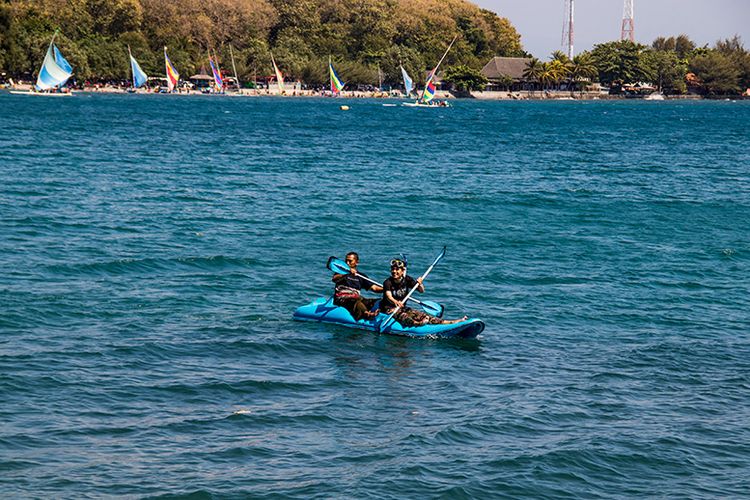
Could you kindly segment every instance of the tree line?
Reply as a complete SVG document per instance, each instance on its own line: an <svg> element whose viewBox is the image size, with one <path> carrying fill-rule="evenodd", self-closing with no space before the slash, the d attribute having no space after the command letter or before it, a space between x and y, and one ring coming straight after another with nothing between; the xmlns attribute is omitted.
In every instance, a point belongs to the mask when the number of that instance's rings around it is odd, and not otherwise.
<svg viewBox="0 0 750 500"><path fill-rule="evenodd" d="M0 0L0 69L12 77L30 79L35 76L53 33L57 31L56 43L75 69L75 79L92 81L123 80L129 77L128 46L148 75L162 76L164 72L163 46L167 46L170 59L184 78L208 66L208 51L217 52L225 70L229 67L231 46L240 79L244 81L272 74L271 53L284 74L311 84L322 84L328 81L327 62L331 55L339 72L349 84L375 84L382 77L387 84L400 82L399 63L419 82L424 80L424 71L434 66L455 33L460 35L444 64L448 66L460 62L477 71L494 55L514 56L523 55L519 34L508 20L463 0L41 0Z"/></svg>
<svg viewBox="0 0 750 500"><path fill-rule="evenodd" d="M596 45L591 51L580 53L571 60L560 51L553 53L549 62L543 62L536 58L529 60L523 76L527 81L536 83L542 88L559 88L564 82L569 89L581 88L591 82L598 82L611 88L618 88L625 84L640 82L652 83L661 93L675 95L685 94L690 90L707 95L727 95L738 94L750 88L750 52L745 49L739 37L718 41L713 47L698 47L685 35L674 37L659 37L649 46L626 41L615 41Z"/></svg>

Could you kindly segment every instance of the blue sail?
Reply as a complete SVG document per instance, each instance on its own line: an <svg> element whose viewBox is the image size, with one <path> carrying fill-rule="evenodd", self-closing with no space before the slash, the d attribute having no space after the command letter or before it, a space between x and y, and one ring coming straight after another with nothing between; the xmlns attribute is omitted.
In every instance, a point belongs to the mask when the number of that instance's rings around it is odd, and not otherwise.
<svg viewBox="0 0 750 500"><path fill-rule="evenodd" d="M147 75L145 73L140 67L137 61L130 55L131 68L133 77L133 87L137 88L141 86L146 83L147 79Z"/></svg>
<svg viewBox="0 0 750 500"><path fill-rule="evenodd" d="M410 95L413 89L413 82L411 78L403 67L402 65L401 68L405 89L405 93L407 96Z"/></svg>
<svg viewBox="0 0 750 500"><path fill-rule="evenodd" d="M36 84L36 90L46 90L63 85L72 75L72 68L62 55L58 49L54 44L50 44L41 69L40 69Z"/></svg>

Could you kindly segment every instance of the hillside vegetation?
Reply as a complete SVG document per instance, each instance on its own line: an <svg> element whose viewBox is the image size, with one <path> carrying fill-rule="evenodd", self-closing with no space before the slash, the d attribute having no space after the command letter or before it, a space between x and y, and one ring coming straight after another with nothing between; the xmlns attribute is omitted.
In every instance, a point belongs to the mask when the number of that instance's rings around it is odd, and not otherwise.
<svg viewBox="0 0 750 500"><path fill-rule="evenodd" d="M494 55L522 55L520 36L508 20L463 0L51 0L7 0L0 4L0 68L11 76L29 78L36 74L52 34L59 29L56 42L73 66L77 79L125 79L129 73L127 45L147 73L158 76L164 73L163 46L167 46L170 58L184 78L207 66L207 50L217 51L225 69L230 67L229 47L231 43L241 80L271 74L270 57L271 52L284 73L308 83L327 82L327 59L332 56L343 79L350 83L374 83L378 81L377 67L382 70L386 83L400 80L399 61L419 81L423 72L435 65L454 35L459 36L444 65L461 64L478 70Z"/></svg>

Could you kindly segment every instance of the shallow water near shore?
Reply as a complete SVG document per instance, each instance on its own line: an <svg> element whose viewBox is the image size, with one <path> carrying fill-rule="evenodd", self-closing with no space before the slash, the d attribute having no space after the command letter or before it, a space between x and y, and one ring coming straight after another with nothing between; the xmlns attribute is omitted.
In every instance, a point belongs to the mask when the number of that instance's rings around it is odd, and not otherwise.
<svg viewBox="0 0 750 500"><path fill-rule="evenodd" d="M0 94L0 489L7 496L99 497L104 495L217 497L369 498L606 497L739 497L750 489L750 102L457 102L449 110L385 107L377 100L88 95L57 99ZM331 292L327 256L359 251L362 271L384 280L391 256L406 252L412 276L422 272L445 244L448 253L426 281L426 298L446 304L446 317L481 317L488 327L476 341L414 340L290 320L294 308Z"/></svg>

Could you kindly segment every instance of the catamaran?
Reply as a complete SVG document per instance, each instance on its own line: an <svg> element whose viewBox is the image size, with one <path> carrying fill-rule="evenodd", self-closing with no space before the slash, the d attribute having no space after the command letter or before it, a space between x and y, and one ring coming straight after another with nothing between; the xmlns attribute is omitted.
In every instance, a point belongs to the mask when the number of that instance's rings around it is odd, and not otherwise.
<svg viewBox="0 0 750 500"><path fill-rule="evenodd" d="M148 78L146 74L141 68L138 63L132 55L131 50L129 45L128 50L130 60L133 86L127 91L130 93L135 93L137 88L141 87L143 85L147 82Z"/></svg>
<svg viewBox="0 0 750 500"><path fill-rule="evenodd" d="M402 103L403 106L414 107L450 107L446 101L442 101L438 104L431 102L435 96L436 92L436 88L434 82L434 78L440 65L443 61L457 38L457 35L451 42L435 68L430 73L421 96L413 103Z"/></svg>
<svg viewBox="0 0 750 500"><path fill-rule="evenodd" d="M66 96L74 95L71 91L63 92L62 87L72 75L73 70L71 66L54 44L54 40L57 34L56 32L52 38L41 68L39 72L35 86L35 91L11 91L10 94L23 95ZM52 89L57 89L57 92L51 92Z"/></svg>

